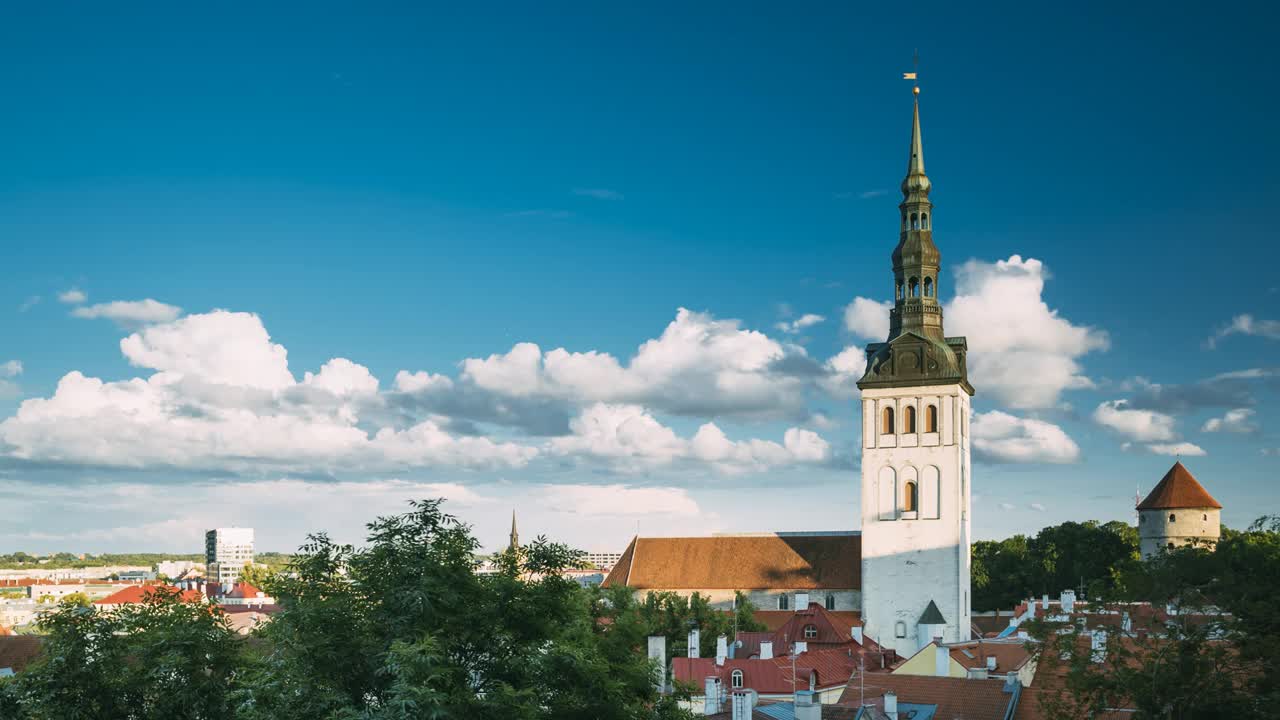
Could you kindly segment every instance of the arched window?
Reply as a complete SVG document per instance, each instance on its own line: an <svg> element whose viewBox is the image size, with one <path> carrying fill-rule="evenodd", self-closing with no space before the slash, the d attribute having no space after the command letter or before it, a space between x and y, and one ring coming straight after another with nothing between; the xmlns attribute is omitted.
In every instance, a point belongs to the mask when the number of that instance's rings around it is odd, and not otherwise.
<svg viewBox="0 0 1280 720"><path fill-rule="evenodd" d="M1174 543L1172 542L1168 542L1167 547L1169 549L1173 549L1174 547Z"/></svg>
<svg viewBox="0 0 1280 720"><path fill-rule="evenodd" d="M915 213L910 214L911 224L911 230L919 230L920 228L919 216Z"/></svg>
<svg viewBox="0 0 1280 720"><path fill-rule="evenodd" d="M1205 513L1202 519L1205 521L1207 521L1207 513Z"/></svg>
<svg viewBox="0 0 1280 720"><path fill-rule="evenodd" d="M731 674L731 688L739 689L743 687L744 676L742 671L734 669Z"/></svg>
<svg viewBox="0 0 1280 720"><path fill-rule="evenodd" d="M926 277L924 280L924 297L933 297L933 279L930 277Z"/></svg>
<svg viewBox="0 0 1280 720"><path fill-rule="evenodd" d="M1176 519L1176 515L1171 513L1169 516L1169 521L1173 523Z"/></svg>
<svg viewBox="0 0 1280 720"><path fill-rule="evenodd" d="M937 407L931 404L926 407L925 418L925 432L930 433L934 433L938 432L938 418Z"/></svg>
<svg viewBox="0 0 1280 720"><path fill-rule="evenodd" d="M920 228L928 230L928 217L927 213L922 213L920 221Z"/></svg>
<svg viewBox="0 0 1280 720"><path fill-rule="evenodd" d="M896 283L896 298L899 300L903 299L904 295L904 283L900 281Z"/></svg>
<svg viewBox="0 0 1280 720"><path fill-rule="evenodd" d="M808 640L816 638L818 635L818 631L815 625L809 624L804 627L803 632L804 637Z"/></svg>
<svg viewBox="0 0 1280 720"><path fill-rule="evenodd" d="M778 597L778 610L788 610L788 596L785 594L783 594Z"/></svg>
<svg viewBox="0 0 1280 720"><path fill-rule="evenodd" d="M904 432L909 434L916 432L916 411L914 406L906 406L904 413Z"/></svg>
<svg viewBox="0 0 1280 720"><path fill-rule="evenodd" d="M917 483L908 481L905 485L904 490L904 512L916 512L918 509L918 492Z"/></svg>
<svg viewBox="0 0 1280 720"><path fill-rule="evenodd" d="M909 296L914 298L919 296L920 289L919 286L919 279L915 277L909 279Z"/></svg>
<svg viewBox="0 0 1280 720"><path fill-rule="evenodd" d="M882 416L882 434L893 434L895 431L895 424L894 411L892 407L886 406L883 411Z"/></svg>
<svg viewBox="0 0 1280 720"><path fill-rule="evenodd" d="M895 638L906 638L906 626L905 622L901 621L897 621L895 624Z"/></svg>
<svg viewBox="0 0 1280 720"><path fill-rule="evenodd" d="M835 596L832 594L827 594L825 598L825 609L831 611L835 611Z"/></svg>

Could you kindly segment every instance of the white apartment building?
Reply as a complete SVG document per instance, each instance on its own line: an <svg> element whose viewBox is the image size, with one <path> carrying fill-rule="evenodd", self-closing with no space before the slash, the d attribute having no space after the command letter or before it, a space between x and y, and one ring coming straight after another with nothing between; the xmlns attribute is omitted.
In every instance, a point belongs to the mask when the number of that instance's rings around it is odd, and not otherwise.
<svg viewBox="0 0 1280 720"><path fill-rule="evenodd" d="M210 582L226 586L235 584L245 566L254 562L254 530L250 528L229 527L210 530L206 532L206 579Z"/></svg>

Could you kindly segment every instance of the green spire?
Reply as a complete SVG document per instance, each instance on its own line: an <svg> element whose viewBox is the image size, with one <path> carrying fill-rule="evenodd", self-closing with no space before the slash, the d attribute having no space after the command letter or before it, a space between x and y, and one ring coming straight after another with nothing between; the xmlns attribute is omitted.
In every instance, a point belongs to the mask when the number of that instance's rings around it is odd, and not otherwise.
<svg viewBox="0 0 1280 720"><path fill-rule="evenodd" d="M916 87L908 167L901 186L903 200L900 206L900 241L893 254L893 267L895 278L895 305L891 313L890 340L905 331L912 331L939 339L943 338L941 309L937 296L940 255L932 240L932 207L929 197L931 182L925 173L918 93Z"/></svg>
<svg viewBox="0 0 1280 720"><path fill-rule="evenodd" d="M939 300L940 254L932 239L933 208L929 198L931 183L925 171L919 101L919 86L914 89L913 115L907 172L901 184L900 223L899 241L892 254L894 281L894 304L890 312L890 332L885 342L870 344L867 349L867 369L858 386L862 389L958 383L971 395L973 390L967 379L965 360L967 345L964 338L946 338L943 329L943 313Z"/></svg>

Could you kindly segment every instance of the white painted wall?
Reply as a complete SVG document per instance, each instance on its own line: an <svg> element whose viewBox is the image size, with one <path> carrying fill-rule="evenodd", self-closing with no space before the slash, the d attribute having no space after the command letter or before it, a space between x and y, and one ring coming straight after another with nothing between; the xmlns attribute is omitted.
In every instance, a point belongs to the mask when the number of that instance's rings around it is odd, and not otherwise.
<svg viewBox="0 0 1280 720"><path fill-rule="evenodd" d="M1140 552L1144 558L1152 557L1171 543L1178 547L1196 542L1209 542L1216 543L1220 535L1220 508L1179 508L1178 509L1144 510L1139 513Z"/></svg>
<svg viewBox="0 0 1280 720"><path fill-rule="evenodd" d="M969 427L970 396L958 385L863 390L862 523L862 610L868 636L908 657L933 639L918 636L916 624L931 599L935 602L946 620L944 642L969 640L971 507ZM906 480L917 481L920 499L916 513L902 512ZM893 406L897 432L890 434L881 433L882 410ZM926 407L931 404L938 406L938 433L925 433ZM905 408L916 407L916 433L903 433ZM898 622L905 625L905 637L895 637Z"/></svg>
<svg viewBox="0 0 1280 720"><path fill-rule="evenodd" d="M778 597L786 594L789 611L795 611L796 594L808 594L811 603L817 603L825 607L825 599L828 594L834 595L835 603L834 611L861 611L861 592L851 589L818 590L812 589L780 590L776 589L754 589L742 591L758 610L778 610ZM733 609L736 591L720 589L641 589L636 591L636 598L643 599L648 592L673 592L682 597L688 597L696 592L709 599L711 606L717 609Z"/></svg>

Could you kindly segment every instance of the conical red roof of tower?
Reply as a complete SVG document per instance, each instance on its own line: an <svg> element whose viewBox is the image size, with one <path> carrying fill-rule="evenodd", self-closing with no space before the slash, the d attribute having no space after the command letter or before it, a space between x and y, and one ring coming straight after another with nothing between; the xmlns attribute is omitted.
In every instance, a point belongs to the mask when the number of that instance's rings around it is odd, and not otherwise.
<svg viewBox="0 0 1280 720"><path fill-rule="evenodd" d="M1146 498L1137 506L1138 510L1184 508L1222 508L1221 504L1212 497L1179 460L1171 468Z"/></svg>

